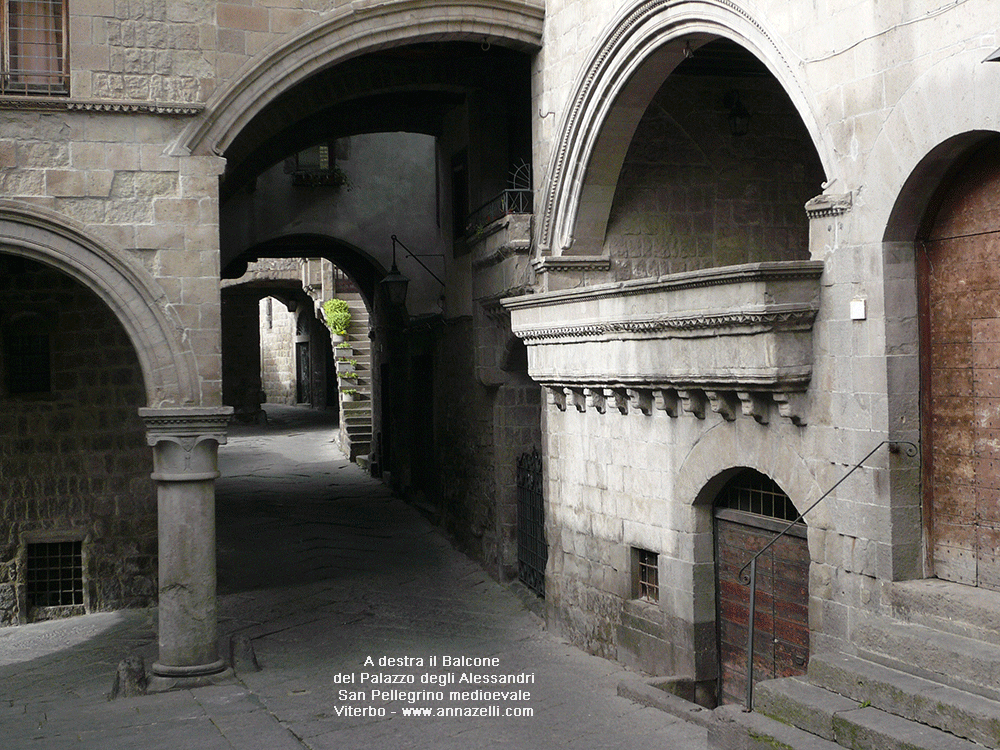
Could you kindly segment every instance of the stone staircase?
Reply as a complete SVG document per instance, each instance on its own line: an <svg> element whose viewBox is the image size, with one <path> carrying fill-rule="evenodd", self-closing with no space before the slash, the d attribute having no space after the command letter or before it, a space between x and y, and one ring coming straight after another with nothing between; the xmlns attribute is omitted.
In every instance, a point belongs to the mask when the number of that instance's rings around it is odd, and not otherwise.
<svg viewBox="0 0 1000 750"><path fill-rule="evenodd" d="M357 375L356 384L350 386L356 389L357 394L351 402L340 396L340 447L351 461L365 462L369 454L372 437L371 408L372 376L368 313L360 294L354 293L340 293L340 298L346 301L351 311L351 323L347 332L348 348L337 348L334 353L338 361L353 359L357 363L354 368Z"/></svg>
<svg viewBox="0 0 1000 750"><path fill-rule="evenodd" d="M1000 609L1000 594L932 580L897 585L894 617L868 616L853 631L857 654L830 653L811 656L807 676L761 682L756 686L754 712L745 713L741 706L725 706L715 710L716 720L709 728L709 747L719 750L791 748L795 750L970 750L1000 747L1000 638L996 638Z"/></svg>

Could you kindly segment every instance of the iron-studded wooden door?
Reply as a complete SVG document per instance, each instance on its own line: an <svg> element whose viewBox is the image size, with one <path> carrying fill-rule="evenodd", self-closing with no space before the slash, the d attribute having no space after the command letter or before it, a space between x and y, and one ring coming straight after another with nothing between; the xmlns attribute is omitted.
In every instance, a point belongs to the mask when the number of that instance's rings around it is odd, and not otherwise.
<svg viewBox="0 0 1000 750"><path fill-rule="evenodd" d="M544 527L544 501L542 489L542 464L540 452L536 449L521 455L517 462L518 517L517 516L518 560L519 579L541 597L545 596L545 569L547 561L547 546Z"/></svg>
<svg viewBox="0 0 1000 750"><path fill-rule="evenodd" d="M1000 142L995 141L976 152L936 197L937 213L917 251L920 288L924 481L925 518L934 573L938 578L1000 590Z"/></svg>
<svg viewBox="0 0 1000 750"><path fill-rule="evenodd" d="M717 626L720 669L718 695L719 703L739 703L744 700L746 686L746 655L749 606L749 587L739 580L739 572L752 556L769 542L798 515L787 496L769 477L752 470L745 470L728 482L717 499L715 515L717 590ZM808 595L809 559L805 524L796 524L788 534L780 539L758 559L754 652L754 681L803 674L807 668L809 652Z"/></svg>

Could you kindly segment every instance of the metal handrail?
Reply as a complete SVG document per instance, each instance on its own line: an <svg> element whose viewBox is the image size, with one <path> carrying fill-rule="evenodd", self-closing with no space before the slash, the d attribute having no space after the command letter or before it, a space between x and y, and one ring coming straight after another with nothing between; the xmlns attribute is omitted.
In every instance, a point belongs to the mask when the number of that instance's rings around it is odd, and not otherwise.
<svg viewBox="0 0 1000 750"><path fill-rule="evenodd" d="M527 189L505 189L492 199L469 214L465 227L466 234L473 234L501 217L514 213L532 213L533 190Z"/></svg>
<svg viewBox="0 0 1000 750"><path fill-rule="evenodd" d="M892 453L898 453L901 446L906 446L905 450L906 456L914 457L919 451L917 444L907 441L896 441L884 440L877 445L832 486L757 552L750 559L739 571L738 576L742 584L750 586L750 594L748 623L747 658L746 711L753 711L753 667L755 620L756 570L757 559L797 524L813 509L859 468L884 445L889 445Z"/></svg>

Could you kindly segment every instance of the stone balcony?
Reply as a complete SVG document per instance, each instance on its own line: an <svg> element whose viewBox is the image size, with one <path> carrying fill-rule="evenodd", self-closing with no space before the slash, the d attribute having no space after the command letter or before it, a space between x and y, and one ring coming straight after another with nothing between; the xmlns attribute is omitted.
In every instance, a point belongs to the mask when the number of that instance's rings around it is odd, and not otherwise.
<svg viewBox="0 0 1000 750"><path fill-rule="evenodd" d="M812 327L819 309L821 261L790 261L714 268L654 278L553 291L504 299L502 304L511 313L512 332L527 344L530 376L549 389L549 401L560 408L638 410L648 414L655 407L677 416L684 411L704 418L706 407L731 420L741 413L766 423L772 403L777 405L780 414L798 424L805 424L804 398L812 373L813 350Z"/></svg>

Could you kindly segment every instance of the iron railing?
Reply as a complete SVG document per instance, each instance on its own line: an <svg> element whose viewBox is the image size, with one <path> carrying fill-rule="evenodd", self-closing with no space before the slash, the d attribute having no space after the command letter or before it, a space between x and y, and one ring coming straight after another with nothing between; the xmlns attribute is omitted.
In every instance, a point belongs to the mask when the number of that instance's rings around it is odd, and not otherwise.
<svg viewBox="0 0 1000 750"><path fill-rule="evenodd" d="M523 454L517 459L517 475L518 515L517 522L518 544L518 575L520 580L541 598L545 597L545 571L548 550L544 530L544 510L542 462L540 452L537 448Z"/></svg>
<svg viewBox="0 0 1000 750"><path fill-rule="evenodd" d="M906 455L911 457L916 456L919 450L917 445L908 441L892 441L886 440L881 442L859 461L832 486L795 519L786 526L751 558L739 571L738 578L745 585L749 586L749 601L747 651L746 711L753 711L753 667L755 624L756 568L758 558L784 536L812 510L860 467L884 445L890 445L890 452L899 452L901 446L906 446L905 451Z"/></svg>
<svg viewBox="0 0 1000 750"><path fill-rule="evenodd" d="M505 189L497 196L471 213L466 222L466 235L473 235L482 230L491 223L508 214L525 213L531 213L533 208L533 195L531 189Z"/></svg>

